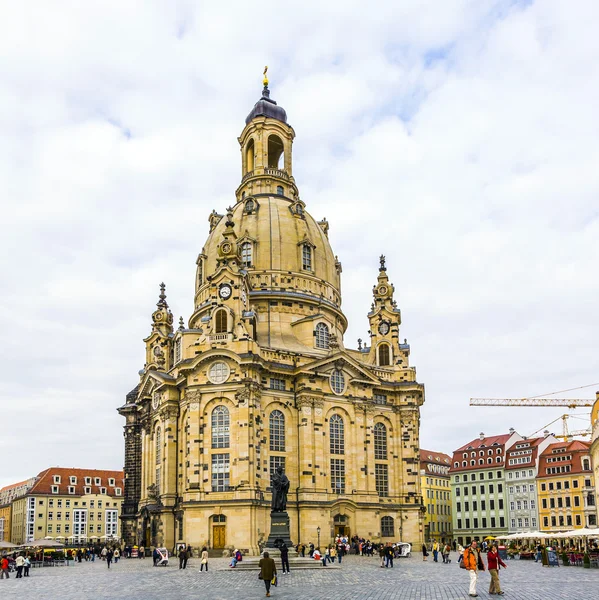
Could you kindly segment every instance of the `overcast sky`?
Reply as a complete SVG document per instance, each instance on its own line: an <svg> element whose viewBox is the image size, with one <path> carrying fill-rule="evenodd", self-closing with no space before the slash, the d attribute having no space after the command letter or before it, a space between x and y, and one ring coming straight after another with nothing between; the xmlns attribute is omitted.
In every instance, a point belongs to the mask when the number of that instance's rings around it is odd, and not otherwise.
<svg viewBox="0 0 599 600"><path fill-rule="evenodd" d="M122 420L115 410L137 382L160 282L164 280L175 319L192 313L195 260L208 234L208 214L232 204L240 176L239 132L261 89L262 68L268 63L272 96L285 108L296 133L294 175L310 214L330 221L330 240L342 263L343 308L351 323L344 341L349 348L368 335L367 317L380 254L384 252L403 318L402 335L412 344L411 360L426 391L421 434L422 447L449 453L482 432L498 435L513 426L523 435L539 429L564 412L558 409L468 408L469 396L523 397L599 382L597 335L599 323L599 117L599 6L594 0L514 2L400 0L370 3L348 1L287 3L148 1L4 2L0 23L0 189L3 240L1 256L2 370L0 429L0 486L28 477L51 465L121 469L123 461ZM592 398L599 385L567 394Z"/></svg>

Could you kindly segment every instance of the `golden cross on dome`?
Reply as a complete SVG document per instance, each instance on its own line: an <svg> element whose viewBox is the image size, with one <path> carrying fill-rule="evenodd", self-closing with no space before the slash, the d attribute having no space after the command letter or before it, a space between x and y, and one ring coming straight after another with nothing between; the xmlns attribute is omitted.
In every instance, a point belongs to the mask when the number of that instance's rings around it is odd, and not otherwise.
<svg viewBox="0 0 599 600"><path fill-rule="evenodd" d="M268 67L269 66L265 66L263 73L264 77L263 79L263 83L264 87L267 87L269 82L267 75Z"/></svg>

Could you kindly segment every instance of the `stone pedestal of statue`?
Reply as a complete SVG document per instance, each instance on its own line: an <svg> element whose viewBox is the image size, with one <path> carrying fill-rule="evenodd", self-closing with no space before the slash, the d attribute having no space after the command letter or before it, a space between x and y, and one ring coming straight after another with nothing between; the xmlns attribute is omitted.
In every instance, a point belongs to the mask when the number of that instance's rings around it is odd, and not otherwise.
<svg viewBox="0 0 599 600"><path fill-rule="evenodd" d="M290 537L290 521L288 513L285 511L279 512L271 511L271 526L270 533L265 545L265 549L269 552L276 549L284 542L288 548L293 549L293 544Z"/></svg>

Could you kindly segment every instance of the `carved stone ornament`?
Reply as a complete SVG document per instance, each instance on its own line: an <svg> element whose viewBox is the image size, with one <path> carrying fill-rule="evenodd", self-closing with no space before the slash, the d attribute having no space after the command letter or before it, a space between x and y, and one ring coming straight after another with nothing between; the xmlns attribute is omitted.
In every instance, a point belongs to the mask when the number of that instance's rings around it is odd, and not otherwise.
<svg viewBox="0 0 599 600"><path fill-rule="evenodd" d="M250 392L247 388L243 388L236 393L235 396L237 402L239 407L247 405L248 402L250 398Z"/></svg>
<svg viewBox="0 0 599 600"><path fill-rule="evenodd" d="M178 406L173 405L169 405L164 407L160 414L163 419L168 420L175 420L179 414L179 410Z"/></svg>

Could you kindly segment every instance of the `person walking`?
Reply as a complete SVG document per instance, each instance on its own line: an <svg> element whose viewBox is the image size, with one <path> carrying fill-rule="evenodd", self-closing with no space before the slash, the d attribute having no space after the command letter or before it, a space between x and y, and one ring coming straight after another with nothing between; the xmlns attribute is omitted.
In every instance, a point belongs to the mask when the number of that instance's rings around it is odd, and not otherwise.
<svg viewBox="0 0 599 600"><path fill-rule="evenodd" d="M2 556L0 560L0 579L9 578L9 564L8 559L6 556Z"/></svg>
<svg viewBox="0 0 599 600"><path fill-rule="evenodd" d="M139 547L138 552L138 558L140 559L144 559L145 557L145 548L143 545Z"/></svg>
<svg viewBox="0 0 599 600"><path fill-rule="evenodd" d="M113 553L114 563L117 564L120 557L120 551L118 547L116 548L115 548Z"/></svg>
<svg viewBox="0 0 599 600"><path fill-rule="evenodd" d="M449 558L450 553L451 551L451 547L449 543L446 543L443 549L442 555L443 559L443 563L448 564L451 562Z"/></svg>
<svg viewBox="0 0 599 600"><path fill-rule="evenodd" d="M207 547L203 547L201 553L201 560L200 571L201 573L204 569L205 566L206 572L208 572L208 552L206 548Z"/></svg>
<svg viewBox="0 0 599 600"><path fill-rule="evenodd" d="M501 590L498 572L501 566L507 568L506 564L502 560L498 553L496 544L492 544L491 548L487 554L488 569L491 576L490 588L489 589L489 594L503 595L505 593Z"/></svg>
<svg viewBox="0 0 599 600"><path fill-rule="evenodd" d="M458 563L459 565L462 561L463 560L464 548L461 544L458 544L457 548L459 554Z"/></svg>
<svg viewBox="0 0 599 600"><path fill-rule="evenodd" d="M110 569L110 565L113 559L114 554L111 548L107 552L106 556L106 560L108 569Z"/></svg>
<svg viewBox="0 0 599 600"><path fill-rule="evenodd" d="M290 572L289 559L288 554L289 556L289 549L284 541L280 546L281 559L282 563L282 568L283 574L289 574Z"/></svg>
<svg viewBox="0 0 599 600"><path fill-rule="evenodd" d="M29 556L27 556L25 557L24 568L24 577L29 577L29 571L31 566L31 562Z"/></svg>
<svg viewBox="0 0 599 600"><path fill-rule="evenodd" d="M271 585L273 579L277 574L275 562L272 558L270 558L269 554L266 550L263 554L263 558L260 559L259 564L260 571L259 578L263 580L265 584L266 592L266 597L270 597L270 593Z"/></svg>
<svg viewBox="0 0 599 600"><path fill-rule="evenodd" d="M393 568L393 565L394 551L391 545L392 544L388 542L385 548L385 567L388 568Z"/></svg>
<svg viewBox="0 0 599 600"><path fill-rule="evenodd" d="M470 578L469 596L477 598L476 587L478 575L478 571L484 571L484 565L477 546L477 542L473 540L470 545L464 551L463 560L464 568L468 570Z"/></svg>
<svg viewBox="0 0 599 600"><path fill-rule="evenodd" d="M434 562L438 562L438 557L439 545L437 541L434 541L433 546L432 544L433 558Z"/></svg>
<svg viewBox="0 0 599 600"><path fill-rule="evenodd" d="M341 564L343 556L344 556L345 552L345 546L343 543L339 543L337 553L338 563Z"/></svg>
<svg viewBox="0 0 599 600"><path fill-rule="evenodd" d="M24 565L25 560L23 555L19 554L16 558L15 563L16 561L16 572L17 570L16 578L22 578Z"/></svg>
<svg viewBox="0 0 599 600"><path fill-rule="evenodd" d="M185 545L182 544L179 549L178 555L179 561L179 569L185 569L186 567L187 557L186 559L187 553L187 549L186 551Z"/></svg>

